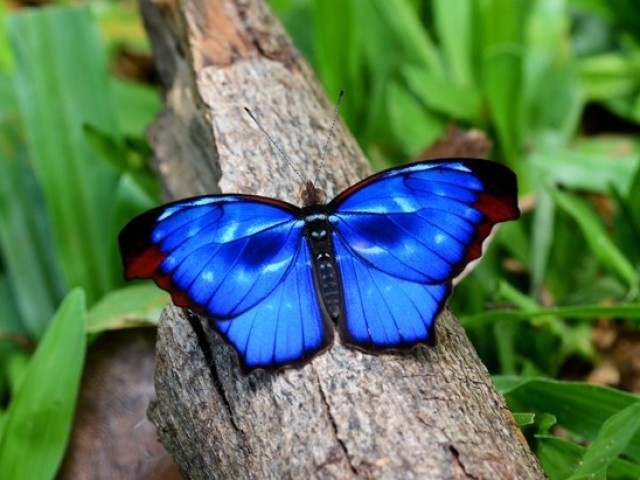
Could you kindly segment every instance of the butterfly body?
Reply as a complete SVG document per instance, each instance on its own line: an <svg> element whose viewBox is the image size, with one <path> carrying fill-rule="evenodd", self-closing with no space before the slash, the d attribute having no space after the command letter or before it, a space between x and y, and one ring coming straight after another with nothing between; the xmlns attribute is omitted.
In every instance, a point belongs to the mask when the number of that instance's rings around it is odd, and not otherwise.
<svg viewBox="0 0 640 480"><path fill-rule="evenodd" d="M211 195L178 201L152 210L133 219L120 233L119 242L127 278L151 278L162 288L170 292L174 303L207 317L216 332L237 351L242 371L271 370L301 364L332 345L336 323L342 343L369 352L406 349L435 342L435 321L451 291L451 281L468 262L480 256L482 243L496 223L518 218L516 176L505 167L489 161L470 159L446 159L394 168L372 176L351 187L326 204L323 193L308 181L302 192L303 207L274 199L249 195Z"/></svg>
<svg viewBox="0 0 640 480"><path fill-rule="evenodd" d="M309 244L311 251L315 287L318 297L321 301L324 313L334 321L338 319L342 310L342 301L341 286L338 267L336 263L332 240L333 236L333 227L326 212L326 204L311 204L302 208L303 219L305 223L304 234Z"/></svg>

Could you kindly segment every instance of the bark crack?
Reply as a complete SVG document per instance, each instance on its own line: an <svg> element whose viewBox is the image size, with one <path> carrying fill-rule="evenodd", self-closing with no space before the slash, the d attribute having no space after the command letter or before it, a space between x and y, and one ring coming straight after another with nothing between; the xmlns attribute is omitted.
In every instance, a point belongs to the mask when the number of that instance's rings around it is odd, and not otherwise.
<svg viewBox="0 0 640 480"><path fill-rule="evenodd" d="M232 426L242 438L244 444L244 432L236 423L232 408L228 398L220 380L213 354L211 346L203 327L199 316L187 310L189 322L196 336L199 347L205 359L208 369L211 382L222 402L228 414Z"/></svg>
<svg viewBox="0 0 640 480"><path fill-rule="evenodd" d="M241 1L237 6L238 15L242 23L249 38L249 41L257 51L259 55L264 57L268 57L260 42L256 33L251 27L251 22L248 21L247 16L248 4L243 4Z"/></svg>
<svg viewBox="0 0 640 480"><path fill-rule="evenodd" d="M468 472L465 466L461 460L459 451L450 443L448 446L449 451L452 453L454 460L455 458L456 465L464 474L468 478L475 480L479 480L479 478L475 476Z"/></svg>
<svg viewBox="0 0 640 480"><path fill-rule="evenodd" d="M351 471L357 477L359 476L357 468L351 463L351 457L349 453L348 449L346 445L342 440L339 435L336 421L331 412L331 409L322 385L319 378L316 373L316 377L319 389L321 399L333 430L333 434L338 444L343 452L348 464Z"/></svg>

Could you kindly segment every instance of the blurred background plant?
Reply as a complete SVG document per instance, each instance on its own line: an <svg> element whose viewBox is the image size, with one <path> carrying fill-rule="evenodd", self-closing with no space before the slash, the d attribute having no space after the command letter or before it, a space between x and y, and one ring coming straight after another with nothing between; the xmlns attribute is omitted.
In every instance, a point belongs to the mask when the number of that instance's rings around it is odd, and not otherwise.
<svg viewBox="0 0 640 480"><path fill-rule="evenodd" d="M342 87L348 92L341 114L377 170L417 157L452 125L486 132L494 144L490 157L518 172L523 218L503 226L481 264L458 286L450 304L470 336L550 478L640 478L640 405L634 393L640 391L639 271L640 257L640 169L637 138L640 127L640 11L635 0L270 0L270 4L317 73L332 99ZM100 1L81 6L58 5L35 9L4 3L0 9L0 261L0 478L52 478L60 466L69 434L87 343L98 332L156 321L167 297L150 285L123 286L114 238L127 219L159 202L157 186L149 167L144 131L161 107L151 65L149 48L134 2Z"/></svg>

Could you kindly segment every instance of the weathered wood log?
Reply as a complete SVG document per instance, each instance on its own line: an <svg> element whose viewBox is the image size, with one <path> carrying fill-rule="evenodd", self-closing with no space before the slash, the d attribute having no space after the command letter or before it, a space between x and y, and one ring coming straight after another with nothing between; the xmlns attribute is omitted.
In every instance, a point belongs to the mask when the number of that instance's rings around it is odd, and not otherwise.
<svg viewBox="0 0 640 480"><path fill-rule="evenodd" d="M148 411L167 450L173 455L183 474L190 478L493 478L543 478L540 467L460 326L447 310L438 319L436 348L420 347L407 354L372 356L342 347L339 342L302 368L272 374L258 373L243 378L239 372L234 352L208 329L206 322L175 307L165 309L158 332L155 400ZM298 179L242 109L248 105L279 142L301 174L313 179L333 109L310 70L263 2L234 0L141 0L141 6L165 89L166 109L150 131L157 167L169 197L176 198L203 193L230 192L258 193L297 202ZM366 160L342 124L338 125L330 147L330 154L319 178L329 197L369 173Z"/></svg>

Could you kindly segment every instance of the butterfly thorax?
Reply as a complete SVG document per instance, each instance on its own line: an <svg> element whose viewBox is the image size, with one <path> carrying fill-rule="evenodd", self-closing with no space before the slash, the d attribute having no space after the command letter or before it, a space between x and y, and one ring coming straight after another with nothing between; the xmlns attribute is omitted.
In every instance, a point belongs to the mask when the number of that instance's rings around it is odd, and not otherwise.
<svg viewBox="0 0 640 480"><path fill-rule="evenodd" d="M339 271L337 267L332 237L334 228L328 217L326 205L320 203L316 204L308 204L301 209L303 219L305 224L304 235L308 240L312 256L315 288L322 300L325 312L334 320L339 319L342 308L342 293L340 285ZM313 185L308 181L308 185Z"/></svg>

